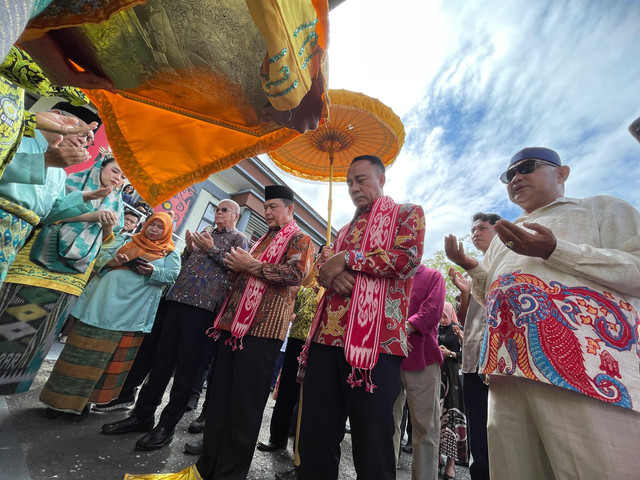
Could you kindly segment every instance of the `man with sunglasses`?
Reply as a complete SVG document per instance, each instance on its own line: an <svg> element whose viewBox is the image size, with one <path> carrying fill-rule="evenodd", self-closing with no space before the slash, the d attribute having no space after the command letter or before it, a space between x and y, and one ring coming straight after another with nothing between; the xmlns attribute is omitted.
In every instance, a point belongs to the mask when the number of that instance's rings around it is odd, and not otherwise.
<svg viewBox="0 0 640 480"><path fill-rule="evenodd" d="M638 355L638 312L640 308L640 213L625 201L609 196L598 196L582 199L564 197L564 185L571 171L551 149L535 147L523 149L514 155L507 170L500 177L507 187L509 198L523 209L523 215L513 222L502 220L494 224L497 236L490 245L482 263L466 255L462 246L452 234L445 238L445 248L448 258L466 269L473 279L472 290L474 297L485 302L487 321L479 370L490 377L488 432L490 473L492 479L635 478L640 468L640 459L636 451L640 441L640 359Z"/></svg>
<svg viewBox="0 0 640 480"><path fill-rule="evenodd" d="M229 271L224 261L226 254L236 248L246 249L248 245L246 237L235 228L241 208L233 200L222 200L216 209L215 219L216 228L197 233L186 231L186 247L183 253L181 271L173 287L165 297L163 322L155 350L149 349L154 357L153 364L147 381L140 392L134 410L128 418L103 425L102 432L109 435L114 435L137 431L150 431L135 442L138 450L156 450L171 442L175 427L185 412L204 357L212 358L216 344L206 333L232 287L228 277ZM160 403L172 374L174 378L169 401L164 408L156 425L154 419L155 412ZM138 384L145 375L138 374L138 365L148 369L150 365L149 359L139 356L131 369ZM105 411L121 407L124 399L119 399L97 410ZM133 397L136 385L125 382L123 390L129 398Z"/></svg>

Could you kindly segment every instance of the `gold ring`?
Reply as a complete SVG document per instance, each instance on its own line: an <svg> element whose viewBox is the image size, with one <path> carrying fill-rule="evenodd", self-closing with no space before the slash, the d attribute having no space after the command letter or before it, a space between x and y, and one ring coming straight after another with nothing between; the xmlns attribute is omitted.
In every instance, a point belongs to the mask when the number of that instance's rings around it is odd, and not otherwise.
<svg viewBox="0 0 640 480"><path fill-rule="evenodd" d="M514 242L512 241L508 241L503 244L509 249L512 250L514 246Z"/></svg>

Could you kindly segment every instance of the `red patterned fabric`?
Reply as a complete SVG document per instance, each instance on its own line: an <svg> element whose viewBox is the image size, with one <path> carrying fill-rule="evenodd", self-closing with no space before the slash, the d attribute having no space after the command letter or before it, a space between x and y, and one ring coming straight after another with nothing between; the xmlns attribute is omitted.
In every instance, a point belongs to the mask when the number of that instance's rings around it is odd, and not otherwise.
<svg viewBox="0 0 640 480"><path fill-rule="evenodd" d="M345 356L349 364L355 369L363 369L368 372L374 367L378 359L378 347L380 336L380 326L384 317L384 296L389 279L368 275L361 273L356 273L347 327L345 339ZM362 242L362 250L369 251L379 247L388 250L392 247L394 239L394 228L400 207L389 197L384 196L375 201L371 210L370 219L365 230ZM354 378L354 372L350 378L350 384L359 385L363 382ZM343 236L340 243L336 245L337 251L342 251L345 246ZM373 385L367 380L367 390Z"/></svg>
<svg viewBox="0 0 640 480"><path fill-rule="evenodd" d="M235 350L237 340L241 339L250 330L268 283L258 277L251 275L247 283L232 321L231 331L232 337L228 340L232 340L233 349ZM257 259L262 262L273 264L279 263L287 249L292 238L300 230L295 221L293 220L283 227L275 236L273 240ZM220 322L226 311L231 295L231 293L225 301L214 323L214 329L219 329ZM253 253L269 234L267 232L259 241L254 244L249 253ZM238 348L242 349L242 343Z"/></svg>
<svg viewBox="0 0 640 480"><path fill-rule="evenodd" d="M373 205L361 212L350 224L341 229L338 239L340 249L347 249L349 253L349 269L359 277L369 280L376 278L382 281L378 285L384 302L374 306L380 317L376 329L365 339L367 347L377 346L376 351L365 351L353 341L354 325L366 319L366 327L357 335L364 335L364 329L370 326L374 295L355 302L351 296L346 298L329 288L319 307L308 341L345 348L350 343L345 354L350 365L360 369L369 386L373 388L367 372L374 365L380 353L407 356L405 323L413 277L422 258L425 225L423 209L419 206L406 204L398 206L394 215L378 215ZM391 244L387 248L382 241L385 228L390 234ZM306 351L300 359L302 365L306 362ZM360 384L360 380L352 378L354 386ZM384 197L391 203L396 206L389 197ZM352 308L352 302L360 306ZM367 239L367 229L370 235Z"/></svg>

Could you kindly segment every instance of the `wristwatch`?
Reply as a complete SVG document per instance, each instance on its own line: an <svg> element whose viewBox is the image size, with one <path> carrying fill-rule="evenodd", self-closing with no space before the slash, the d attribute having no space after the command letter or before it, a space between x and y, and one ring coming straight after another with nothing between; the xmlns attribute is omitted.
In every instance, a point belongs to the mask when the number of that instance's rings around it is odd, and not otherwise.
<svg viewBox="0 0 640 480"><path fill-rule="evenodd" d="M449 355L448 356L449 358L453 358L453 352L451 351L449 351Z"/></svg>

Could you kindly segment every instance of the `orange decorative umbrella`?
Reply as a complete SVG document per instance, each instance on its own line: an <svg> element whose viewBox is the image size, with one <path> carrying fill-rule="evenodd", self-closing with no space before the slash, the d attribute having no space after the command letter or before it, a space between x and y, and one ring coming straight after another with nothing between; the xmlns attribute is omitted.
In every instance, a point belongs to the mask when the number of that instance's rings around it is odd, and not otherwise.
<svg viewBox="0 0 640 480"><path fill-rule="evenodd" d="M365 154L378 156L387 167L393 162L399 153L404 142L405 134L403 125L399 117L388 107L378 100L359 93L343 90L329 90L329 117L325 124L294 139L269 153L270 157L279 168L292 175L306 179L329 182L327 245L329 245L331 236L332 181L346 181L347 171L353 158Z"/></svg>
<svg viewBox="0 0 640 480"><path fill-rule="evenodd" d="M115 91L90 90L86 92L98 109L114 156L138 193L151 205L157 205L188 186L203 180L213 173L231 167L240 161L276 148L299 134L295 131L264 119L260 111L269 103L278 113L304 106L303 98L312 99L310 111L324 102L323 79L329 31L327 0L298 0L286 2L273 0L234 1L204 0L66 0L54 2L29 24L22 40L35 39L47 32L32 48L40 48L41 57L57 60L57 55L47 54L46 48L62 56L60 63L67 67L67 61L112 81ZM315 116L301 108L295 117Z"/></svg>

